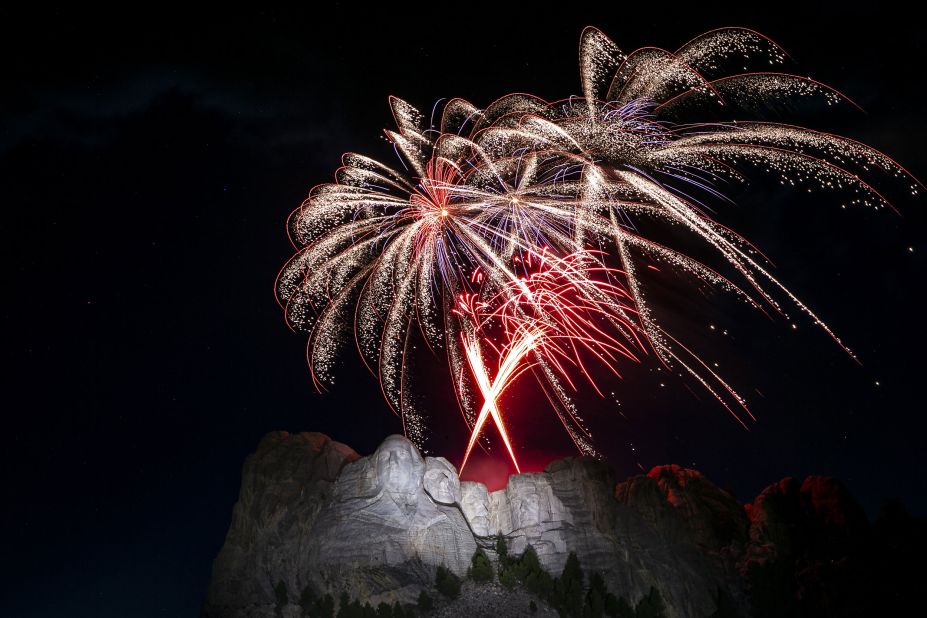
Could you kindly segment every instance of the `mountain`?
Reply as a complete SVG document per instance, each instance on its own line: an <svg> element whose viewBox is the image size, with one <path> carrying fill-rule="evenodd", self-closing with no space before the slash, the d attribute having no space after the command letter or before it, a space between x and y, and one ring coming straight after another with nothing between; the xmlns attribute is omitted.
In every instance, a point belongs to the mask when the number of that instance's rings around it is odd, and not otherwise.
<svg viewBox="0 0 927 618"><path fill-rule="evenodd" d="M616 484L612 469L590 458L567 458L550 463L544 472L512 475L505 488L491 493L480 483L459 481L455 468L443 457L425 457L403 436L390 436L367 458L320 433L268 433L244 465L241 490L226 540L216 560L202 613L205 618L322 615L338 608L341 596L375 607L384 604L423 614L503 617L532 614L526 599L543 615L557 615L552 606L569 615L567 573L578 574L581 590L575 591L576 603L590 605L586 615L602 615L606 591L611 600L667 617L740 616L862 616L891 607L909 607L915 601L893 587L911 574L893 558L919 560L911 548L924 546L924 522L895 509L893 519L873 527L845 487L835 479L811 475L802 482L788 478L771 485L746 506L694 470L668 464ZM436 574L441 566L453 577L465 579L479 549L496 571L530 551L551 583L546 586L500 588L498 584L467 582L458 600L446 599L435 591ZM605 584L598 601L591 599L595 572ZM421 593L438 600L430 611L422 610ZM904 546L898 534L913 534L920 544Z"/></svg>

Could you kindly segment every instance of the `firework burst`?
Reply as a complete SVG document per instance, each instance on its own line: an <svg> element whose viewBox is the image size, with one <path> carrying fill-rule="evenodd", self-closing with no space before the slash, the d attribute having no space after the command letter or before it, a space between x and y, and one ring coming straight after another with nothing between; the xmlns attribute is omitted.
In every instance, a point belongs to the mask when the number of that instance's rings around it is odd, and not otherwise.
<svg viewBox="0 0 927 618"><path fill-rule="evenodd" d="M586 365L584 355L604 364L616 377L620 377L619 364L621 360L639 361L638 352L646 352L643 341L637 334L638 328L630 296L620 283L625 273L606 267L593 252L585 251L558 258L541 251L527 253L525 261L530 269L533 261L539 267L528 276L511 283L485 301L477 294L461 295L455 314L469 320L461 338L468 363L483 398L483 405L475 420L461 466L461 472L490 415L518 471L519 467L498 406L498 398L515 379L530 369L541 368L537 374L556 394L561 392L560 379L574 390L578 390L570 374L579 372L599 395L603 395ZM579 436L574 428L583 426L568 398L560 397L550 402L563 411L564 426L577 445L583 445L589 434ZM497 361L497 370L492 380L482 352L488 349Z"/></svg>
<svg viewBox="0 0 927 618"><path fill-rule="evenodd" d="M297 253L281 268L275 290L289 326L308 333L307 358L317 388L330 383L341 346L352 338L409 437L421 445L426 438L425 419L409 399L407 364L416 328L432 351L445 356L470 436L464 462L491 417L517 466L498 400L505 388L526 371L537 377L564 427L581 453L596 453L570 395L578 371L595 391L602 392L583 363L594 358L620 376L620 364L651 353L662 364L699 382L743 425L752 417L743 398L658 319L647 294L649 274L664 268L738 297L757 309L788 317L792 309L803 313L850 353L826 324L771 274L768 261L745 239L713 219L709 201L724 201L723 183L743 182L750 168L773 174L784 184L833 191L848 204L882 209L892 206L871 184L878 174L903 178L915 194L921 185L888 156L853 140L792 125L751 121L683 123L678 119L697 111L741 113L754 107L810 98L828 105L856 105L840 93L814 80L776 70L788 62L786 53L769 39L748 29L726 28L703 34L674 52L647 47L626 55L598 29L586 28L579 43L582 96L551 102L526 94L509 94L481 109L459 98L445 103L436 125L403 100L389 99L398 131L385 131L403 166L403 172L358 154L346 154L333 182L317 186L288 219L289 236ZM713 267L641 230L655 225L683 231L718 257L722 267ZM763 71L728 71L732 63L762 65Z"/></svg>

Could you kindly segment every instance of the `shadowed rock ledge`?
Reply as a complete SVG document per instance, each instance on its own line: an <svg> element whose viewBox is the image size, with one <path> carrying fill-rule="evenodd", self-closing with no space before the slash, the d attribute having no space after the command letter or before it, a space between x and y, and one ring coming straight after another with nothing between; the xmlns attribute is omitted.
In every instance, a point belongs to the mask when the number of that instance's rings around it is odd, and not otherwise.
<svg viewBox="0 0 927 618"><path fill-rule="evenodd" d="M530 545L549 574L559 574L573 551L587 573L600 572L610 591L635 604L654 587L664 599L667 617L713 616L722 597L725 615L787 615L797 607L786 600L781 614L756 611L757 599L787 591L800 601L801 591L793 590L796 559L807 569L826 568L836 552L846 560L856 560L855 546L869 535L869 525L861 509L837 480L811 476L802 483L789 478L767 488L752 504L742 505L698 472L673 465L660 466L616 485L612 469L589 458L567 458L550 463L544 472L512 475L504 489L489 493L481 483L460 482L455 468L444 458L423 457L403 436L390 436L367 458L319 433L272 432L245 461L240 495L225 542L216 560L202 615L211 618L303 615L297 603L301 591L338 598L343 591L374 606L381 602L414 605L421 591L433 589L437 567L443 566L463 577L478 546L494 561L497 536L505 537L511 554L519 555ZM515 616L528 614L524 603L518 611L504 606L485 608L469 615ZM290 603L281 605L274 589L284 583ZM828 588L803 594L831 594Z"/></svg>

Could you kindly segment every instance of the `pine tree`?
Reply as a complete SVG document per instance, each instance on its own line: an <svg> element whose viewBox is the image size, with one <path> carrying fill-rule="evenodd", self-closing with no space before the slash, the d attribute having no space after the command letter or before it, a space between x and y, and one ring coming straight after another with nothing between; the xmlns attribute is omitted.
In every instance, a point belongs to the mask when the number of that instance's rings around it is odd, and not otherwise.
<svg viewBox="0 0 927 618"><path fill-rule="evenodd" d="M733 602L729 596L719 587L717 591L716 600L716 611L708 617L710 618L738 618L739 615L734 606Z"/></svg>
<svg viewBox="0 0 927 618"><path fill-rule="evenodd" d="M342 591L339 598L339 607L337 615L337 618L352 618L351 613L350 599L348 594L346 591Z"/></svg>
<svg viewBox="0 0 927 618"><path fill-rule="evenodd" d="M317 599L313 604L309 612L310 618L334 618L335 614L334 609L334 598L329 594L327 594L322 597Z"/></svg>
<svg viewBox="0 0 927 618"><path fill-rule="evenodd" d="M443 566L439 566L436 575L436 588L446 597L453 599L459 596L461 585L459 578L452 572Z"/></svg>
<svg viewBox="0 0 927 618"><path fill-rule="evenodd" d="M468 570L468 575L473 581L483 583L492 581L493 577L493 570L488 558L482 549L478 548L474 554L471 561L471 566Z"/></svg>
<svg viewBox="0 0 927 618"><path fill-rule="evenodd" d="M431 597L424 591L421 591L417 601L417 605L420 610L424 612L427 612L433 609L433 601Z"/></svg>
<svg viewBox="0 0 927 618"><path fill-rule="evenodd" d="M301 613L304 616L308 616L311 609L315 601L315 597L308 583L301 592L299 600L299 604L302 610Z"/></svg>
<svg viewBox="0 0 927 618"><path fill-rule="evenodd" d="M568 616L579 618L582 616L583 606L583 573L578 558L573 551L569 555L560 579L563 597L563 608Z"/></svg>
<svg viewBox="0 0 927 618"><path fill-rule="evenodd" d="M525 551L522 555L519 561L526 574L540 572L542 569L536 550L530 545L528 545Z"/></svg>
<svg viewBox="0 0 927 618"><path fill-rule="evenodd" d="M605 614L605 604L608 593L605 583L601 575L596 571L590 578L590 585L587 593L583 610L583 614L584 618L603 618Z"/></svg>
<svg viewBox="0 0 927 618"><path fill-rule="evenodd" d="M647 595L640 600L635 609L635 618L665 618L665 605L660 594L652 585Z"/></svg>
<svg viewBox="0 0 927 618"><path fill-rule="evenodd" d="M624 597L617 597L609 592L606 598L605 614L612 618L635 618L635 611L629 603Z"/></svg>
<svg viewBox="0 0 927 618"><path fill-rule="evenodd" d="M495 547L495 549L500 566L500 570L506 567L508 562L508 548L505 539L502 535L498 535Z"/></svg>
<svg viewBox="0 0 927 618"><path fill-rule="evenodd" d="M289 601L287 588L284 582L281 579L274 588L275 598L275 615L282 616L282 611Z"/></svg>
<svg viewBox="0 0 927 618"><path fill-rule="evenodd" d="M510 567L502 571L499 577L499 581L502 586L509 590L513 589L517 586L518 582L514 568Z"/></svg>

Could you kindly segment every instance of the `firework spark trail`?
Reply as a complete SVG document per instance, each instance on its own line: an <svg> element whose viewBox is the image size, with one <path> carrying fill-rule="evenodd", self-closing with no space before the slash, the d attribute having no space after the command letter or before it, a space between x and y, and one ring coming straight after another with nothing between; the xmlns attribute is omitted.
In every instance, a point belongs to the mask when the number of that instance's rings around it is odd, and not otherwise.
<svg viewBox="0 0 927 618"><path fill-rule="evenodd" d="M747 180L745 168L759 168L785 185L834 192L848 205L893 208L875 184L876 175L905 181L914 196L924 187L890 157L854 140L790 124L737 120L701 123L684 121L692 111L719 110L730 116L803 98L830 106L855 104L837 91L817 81L788 73L789 56L772 40L747 28L723 28L700 35L673 52L649 47L626 54L598 29L586 28L580 38L581 96L550 102L522 92L503 96L482 109L460 98L434 105L430 119L400 98L388 99L398 129L384 132L398 154L404 173L362 155L346 153L332 183L318 185L287 220L287 232L296 252L279 272L274 288L288 325L308 333L307 358L316 388L331 384L341 347L352 325L355 345L411 439L422 446L426 436L424 417L410 401L407 371L413 326L418 328L429 350L445 354L472 443L489 418L504 432L497 398L528 364L580 452L594 454L588 432L569 396L577 372L601 392L582 363L594 359L615 370L630 352L652 351L661 364L687 372L743 424L735 405L749 413L744 399L661 321L659 308L650 305L648 286L653 272L671 271L735 296L763 313L787 316L787 307L796 307L846 350L833 331L770 271L771 262L745 239L715 220L714 202L727 202L724 185ZM506 358L504 343L498 350L456 311L459 296L476 293L505 311L510 346L527 331L537 334L530 349L509 359L516 369L491 377L481 355L492 350L500 362ZM602 258L577 260L566 276L573 291L561 298L530 277L539 259L563 259L592 249L604 251ZM712 251L718 265L696 260L684 246L670 246L641 231L655 226L683 231ZM594 278L611 278L600 267L607 258L620 267L621 290L598 288ZM478 404L468 369L484 402Z"/></svg>
<svg viewBox="0 0 927 618"><path fill-rule="evenodd" d="M465 339L463 343L469 365L484 398L484 402L473 428L460 469L461 473L480 434L487 417L491 415L516 469L520 473L520 468L498 407L497 400L508 386L520 375L531 368L531 364L520 363L534 348L540 335L536 332L524 332L507 347L494 380L490 380L488 373L481 356L479 342L475 337Z"/></svg>
<svg viewBox="0 0 927 618"><path fill-rule="evenodd" d="M582 358L585 351L620 378L616 365L622 359L640 361L632 347L643 349L641 339L632 333L637 327L628 315L634 311L629 301L631 296L620 286L607 280L592 278L593 274L614 279L625 274L600 264L594 252L578 252L562 258L551 256L544 250L536 250L520 261L537 264L538 269L517 283L511 283L488 301L476 302L478 295L467 295L461 298L456 314L473 318L474 330L462 341L470 368L484 398L484 404L472 427L471 434L460 469L463 470L489 416L491 416L516 468L520 470L498 406L498 398L517 377L538 364L558 375L574 390L579 390L569 376L570 367L578 370L600 396L604 396ZM499 368L494 381L490 381L480 350L480 340L491 341L491 334L482 330L493 322L501 324L506 343L498 350ZM615 334L609 333L599 322L615 326ZM620 341L622 335L628 343Z"/></svg>

